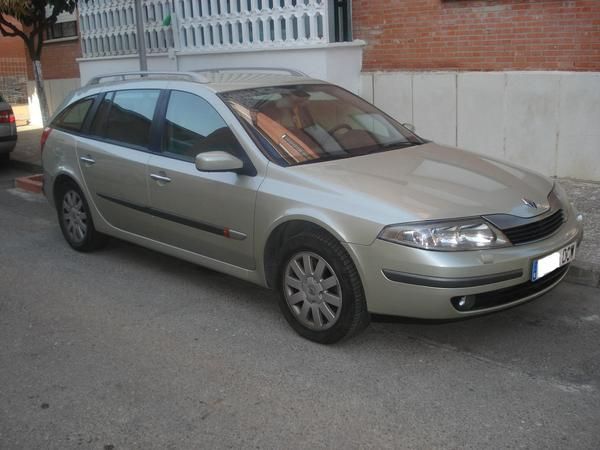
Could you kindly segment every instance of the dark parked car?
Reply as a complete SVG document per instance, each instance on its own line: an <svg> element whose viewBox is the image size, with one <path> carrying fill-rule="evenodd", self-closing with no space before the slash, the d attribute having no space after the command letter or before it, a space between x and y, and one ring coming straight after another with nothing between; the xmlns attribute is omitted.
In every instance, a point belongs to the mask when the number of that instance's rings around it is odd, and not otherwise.
<svg viewBox="0 0 600 450"><path fill-rule="evenodd" d="M0 160L5 160L9 159L10 152L14 150L17 140L17 132L15 118L13 111L9 103L5 101L5 100L0 93Z"/></svg>

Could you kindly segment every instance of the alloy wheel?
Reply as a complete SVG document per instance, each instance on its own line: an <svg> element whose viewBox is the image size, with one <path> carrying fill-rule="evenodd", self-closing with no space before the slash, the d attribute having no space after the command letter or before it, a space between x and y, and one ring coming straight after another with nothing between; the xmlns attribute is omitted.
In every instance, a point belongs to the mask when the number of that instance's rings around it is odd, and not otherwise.
<svg viewBox="0 0 600 450"><path fill-rule="evenodd" d="M324 330L333 326L339 319L342 307L342 292L340 282L332 267L320 256L311 252L301 252L294 255L289 261L285 269L283 282L285 299L290 309L300 323L312 329L319 330Z"/></svg>
<svg viewBox="0 0 600 450"><path fill-rule="evenodd" d="M87 216L82 199L79 193L73 190L68 190L63 197L62 208L62 213L65 226L67 233L72 241L76 243L82 242L86 237L88 225L87 220Z"/></svg>

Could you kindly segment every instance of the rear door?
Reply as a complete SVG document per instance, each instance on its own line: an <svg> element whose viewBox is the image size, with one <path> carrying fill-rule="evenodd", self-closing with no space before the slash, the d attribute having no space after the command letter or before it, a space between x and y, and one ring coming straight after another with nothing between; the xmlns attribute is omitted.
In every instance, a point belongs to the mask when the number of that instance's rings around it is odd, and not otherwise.
<svg viewBox="0 0 600 450"><path fill-rule="evenodd" d="M153 146L153 119L161 92L159 89L130 89L107 93L101 100L87 134L79 139L77 149L80 168L92 201L105 219L112 225L120 229L137 234L147 235L152 226L150 217L146 211L149 205L147 174L147 165Z"/></svg>

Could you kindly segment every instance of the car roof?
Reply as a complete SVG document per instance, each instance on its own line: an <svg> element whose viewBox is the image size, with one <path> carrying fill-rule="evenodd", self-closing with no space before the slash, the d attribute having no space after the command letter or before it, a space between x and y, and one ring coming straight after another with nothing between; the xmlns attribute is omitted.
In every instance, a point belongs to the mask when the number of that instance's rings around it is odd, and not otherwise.
<svg viewBox="0 0 600 450"><path fill-rule="evenodd" d="M216 92L222 92L271 86L288 85L314 83L324 83L322 81L311 78L304 74L267 73L253 72L204 72L203 75L207 77L208 81L207 86Z"/></svg>
<svg viewBox="0 0 600 450"><path fill-rule="evenodd" d="M286 69L260 69L217 69L187 72L146 71L142 72L127 72L107 74L92 78L85 87L78 91L80 95L90 91L105 91L121 87L144 84L156 84L156 82L176 80L186 82L197 83L214 92L222 92L271 86L324 83L324 81L314 79L300 72Z"/></svg>

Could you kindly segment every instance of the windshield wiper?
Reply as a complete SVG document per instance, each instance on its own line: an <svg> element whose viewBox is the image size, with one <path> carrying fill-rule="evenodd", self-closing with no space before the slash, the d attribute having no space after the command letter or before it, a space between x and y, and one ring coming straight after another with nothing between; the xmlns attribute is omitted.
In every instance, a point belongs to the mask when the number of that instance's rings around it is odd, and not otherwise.
<svg viewBox="0 0 600 450"><path fill-rule="evenodd" d="M404 141L406 142L397 142L393 143L383 144L380 145L380 149L385 150L408 147L418 145L420 145L420 143L416 142Z"/></svg>

